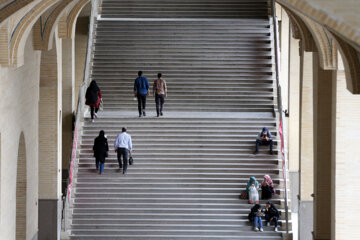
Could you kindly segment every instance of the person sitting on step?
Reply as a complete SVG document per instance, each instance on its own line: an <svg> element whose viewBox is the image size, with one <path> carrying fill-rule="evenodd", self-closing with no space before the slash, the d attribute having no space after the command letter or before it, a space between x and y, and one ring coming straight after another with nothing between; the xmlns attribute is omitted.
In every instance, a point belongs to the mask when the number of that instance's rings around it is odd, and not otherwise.
<svg viewBox="0 0 360 240"><path fill-rule="evenodd" d="M274 185L272 180L270 176L265 174L264 179L261 185L262 193L261 199L266 200L271 199L273 194L275 193Z"/></svg>
<svg viewBox="0 0 360 240"><path fill-rule="evenodd" d="M270 226L271 221L273 221L275 225L274 231L277 232L278 230L278 226L279 212L272 202L268 202L266 203L265 214L265 219L267 226Z"/></svg>
<svg viewBox="0 0 360 240"><path fill-rule="evenodd" d="M267 127L264 127L260 133L259 133L257 138L256 141L256 147L255 154L257 154L259 150L259 146L264 145L270 145L270 154L274 153L273 152L273 145L272 136L270 132Z"/></svg>
<svg viewBox="0 0 360 240"><path fill-rule="evenodd" d="M254 224L254 229L255 231L259 231L263 232L262 216L264 215L261 209L261 205L259 204L255 204L251 209L251 211L248 216L249 221Z"/></svg>
<svg viewBox="0 0 360 240"><path fill-rule="evenodd" d="M250 204L257 203L259 203L259 193L258 195L259 184L255 177L251 177L248 182L247 184L247 188L246 189L248 193L249 201Z"/></svg>

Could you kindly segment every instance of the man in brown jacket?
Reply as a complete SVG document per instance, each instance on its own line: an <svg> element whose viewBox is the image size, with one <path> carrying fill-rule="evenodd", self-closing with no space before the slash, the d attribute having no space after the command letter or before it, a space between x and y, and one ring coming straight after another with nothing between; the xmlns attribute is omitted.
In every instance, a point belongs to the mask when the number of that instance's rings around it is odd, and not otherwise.
<svg viewBox="0 0 360 240"><path fill-rule="evenodd" d="M154 81L153 90L153 95L155 96L156 108L157 113L157 117L159 117L159 115L163 116L163 108L165 99L167 96L167 90L166 81L160 77L163 75L160 73L158 73L158 79Z"/></svg>

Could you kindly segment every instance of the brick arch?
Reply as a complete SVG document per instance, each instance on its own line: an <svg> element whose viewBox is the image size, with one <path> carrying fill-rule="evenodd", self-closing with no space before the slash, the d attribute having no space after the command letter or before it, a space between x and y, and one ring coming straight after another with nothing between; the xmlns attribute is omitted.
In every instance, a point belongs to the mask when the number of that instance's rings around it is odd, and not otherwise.
<svg viewBox="0 0 360 240"><path fill-rule="evenodd" d="M303 42L304 51L312 52L316 50L315 42L312 35L310 31L302 19L296 14L285 6L282 6L288 15L290 19L291 25L293 31L293 35L295 39L299 39Z"/></svg>
<svg viewBox="0 0 360 240"><path fill-rule="evenodd" d="M76 22L79 15L81 11L90 1L91 0L80 0L74 7L69 14L67 18L67 38L73 38L75 35Z"/></svg>
<svg viewBox="0 0 360 240"><path fill-rule="evenodd" d="M301 13L295 12L282 5L288 14L292 24L294 30L300 32L301 39L305 44L305 51L319 51L319 61L322 68L326 70L337 70L337 49L341 53L344 64L347 88L352 94L360 94L360 47L356 48L341 36L330 29L323 26L315 22ZM311 46L310 42L315 43L316 47ZM300 37L297 32L294 37Z"/></svg>
<svg viewBox="0 0 360 240"><path fill-rule="evenodd" d="M7 19L9 17L16 12L27 5L35 1L36 0L23 0L21 1L13 1L7 5L0 9L0 23Z"/></svg>
<svg viewBox="0 0 360 240"><path fill-rule="evenodd" d="M334 33L332 33L333 38L336 40L343 61L346 77L346 84L347 88L351 93L356 94L360 94L360 52L355 49L338 35Z"/></svg>
<svg viewBox="0 0 360 240"><path fill-rule="evenodd" d="M296 9L297 11L302 13L308 17L310 17L315 21L323 26L325 26L330 30L350 42L352 42L359 46L360 44L360 32L358 27L354 24L350 24L331 12L323 8L319 5L314 4L313 1L305 0L276 0L276 2L288 8L292 9ZM356 10L359 5L359 1L353 1L352 2L348 1L346 3L352 5Z"/></svg>
<svg viewBox="0 0 360 240"><path fill-rule="evenodd" d="M332 38L329 32L326 28L315 22L301 13L295 12L284 6L282 6L287 13L290 19L293 31L295 34L295 38L301 36L301 40L304 44L305 51L315 52L315 51L319 52L319 62L321 67L325 70L337 70L337 49L336 44Z"/></svg>
<svg viewBox="0 0 360 240"><path fill-rule="evenodd" d="M22 132L20 135L19 142L17 162L16 183L16 240L22 240L26 239L27 221L26 223L27 214L26 216L27 206L26 208L27 200L27 171L26 150L24 133Z"/></svg>
<svg viewBox="0 0 360 240"><path fill-rule="evenodd" d="M321 67L325 70L337 70L337 47L335 42L327 29L321 25L315 22L309 18L302 14L300 16L310 31L312 35L319 53L319 62Z"/></svg>
<svg viewBox="0 0 360 240"><path fill-rule="evenodd" d="M26 41L35 23L40 16L48 9L60 0L43 0L32 8L32 9L27 12L17 25L13 31L10 38L9 43L9 65L15 67L23 65L24 59L24 50Z"/></svg>
<svg viewBox="0 0 360 240"><path fill-rule="evenodd" d="M47 18L43 24L43 29L41 29L41 25L40 18L39 19L35 25L36 31L34 31L34 38L35 46L36 50L48 50L52 49L52 45L53 41L52 40L54 36L55 30L62 16L72 9L74 6L79 0L63 0L51 13Z"/></svg>

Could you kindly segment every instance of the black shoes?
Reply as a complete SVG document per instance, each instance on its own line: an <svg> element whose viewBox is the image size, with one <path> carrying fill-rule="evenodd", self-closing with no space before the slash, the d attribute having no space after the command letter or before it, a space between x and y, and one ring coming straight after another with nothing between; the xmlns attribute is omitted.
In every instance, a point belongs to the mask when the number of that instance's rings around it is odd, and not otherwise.
<svg viewBox="0 0 360 240"><path fill-rule="evenodd" d="M160 115L163 116L163 112L161 110Z"/></svg>
<svg viewBox="0 0 360 240"><path fill-rule="evenodd" d="M145 117L146 116L146 112L144 110L143 112L143 116Z"/></svg>

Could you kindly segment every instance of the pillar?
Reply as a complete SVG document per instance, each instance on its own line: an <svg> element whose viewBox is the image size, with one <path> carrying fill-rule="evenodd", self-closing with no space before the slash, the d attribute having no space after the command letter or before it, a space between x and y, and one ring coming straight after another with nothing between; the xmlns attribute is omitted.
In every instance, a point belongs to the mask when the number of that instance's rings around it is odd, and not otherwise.
<svg viewBox="0 0 360 240"><path fill-rule="evenodd" d="M358 222L358 214L360 211L360 206L357 200L360 198L360 184L356 183L359 178L360 160L360 149L359 145L360 139L360 95L352 95L346 88L346 83L345 72L340 62L336 80L334 84L333 104L334 108L333 119L332 163L332 174L331 181L332 191L331 205L332 214L331 227L332 231L331 236L332 240L342 239L351 240L358 240L360 235L360 230Z"/></svg>
<svg viewBox="0 0 360 240"><path fill-rule="evenodd" d="M333 79L336 78L336 71L328 70L324 70L320 67L318 54L314 53L313 63L314 65L314 144L314 239L319 240L329 240L331 237L331 183L331 173L332 167L331 160L332 128L332 109Z"/></svg>
<svg viewBox="0 0 360 240"><path fill-rule="evenodd" d="M72 129L73 115L75 108L75 57L74 48L75 43L74 39L62 39L62 102L62 167L65 172L68 168L71 153L72 143Z"/></svg>
<svg viewBox="0 0 360 240"><path fill-rule="evenodd" d="M289 114L288 135L288 143L289 153L288 157L289 161L289 175L290 187L291 211L294 213L298 213L298 206L299 184L299 157L300 123L300 63L299 40L290 37L289 62L289 106L288 110Z"/></svg>
<svg viewBox="0 0 360 240"><path fill-rule="evenodd" d="M304 240L312 240L313 222L313 199L311 195L313 194L313 159L314 155L313 150L313 52L306 52L302 51L300 65L301 92L300 109L300 147L299 145L300 153L300 168L299 181L300 185L299 198L299 239Z"/></svg>
<svg viewBox="0 0 360 240"><path fill-rule="evenodd" d="M62 81L62 63L61 59L62 51L62 41L57 36L57 28L56 30L55 43L52 50L48 51L43 51L41 55L40 78L39 124L39 239L50 239L55 240L60 239L61 221L61 172L62 154L61 150L62 146L61 138L62 118L61 108L62 102L62 93L61 89Z"/></svg>
<svg viewBox="0 0 360 240"><path fill-rule="evenodd" d="M289 50L290 46L290 25L289 18L285 10L281 7L278 11L279 11L281 15L280 17L278 16L281 21L280 30L280 43L279 41L280 49L280 70L281 68L280 77L280 83L282 87L282 104L284 109L282 110L288 110L289 106L289 60L290 54Z"/></svg>

